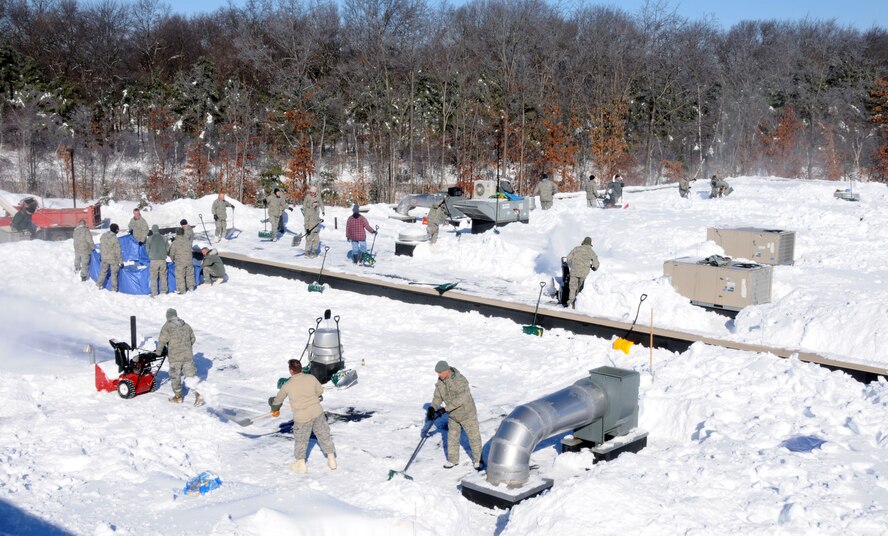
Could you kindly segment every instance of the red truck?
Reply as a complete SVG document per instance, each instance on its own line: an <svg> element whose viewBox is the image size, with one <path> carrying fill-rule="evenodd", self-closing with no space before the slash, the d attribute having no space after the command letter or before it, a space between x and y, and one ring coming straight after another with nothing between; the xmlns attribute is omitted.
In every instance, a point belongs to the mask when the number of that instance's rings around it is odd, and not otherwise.
<svg viewBox="0 0 888 536"><path fill-rule="evenodd" d="M100 204L96 204L78 208L37 208L32 214L32 224L38 229L32 237L47 240L64 240L72 237L74 228L78 225L79 220L84 219L88 228L99 228L102 224L101 209ZM12 220L16 212L23 209L27 205L34 206L38 202L32 197L27 197L14 207L4 199L0 198L0 207L6 212L6 216L0 216L0 242L15 241L22 238L22 233L17 233L11 229Z"/></svg>

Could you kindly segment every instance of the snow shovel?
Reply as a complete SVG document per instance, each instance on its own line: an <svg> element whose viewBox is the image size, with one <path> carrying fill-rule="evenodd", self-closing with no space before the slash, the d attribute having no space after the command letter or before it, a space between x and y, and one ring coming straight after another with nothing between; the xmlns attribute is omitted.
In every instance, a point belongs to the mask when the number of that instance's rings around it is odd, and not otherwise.
<svg viewBox="0 0 888 536"><path fill-rule="evenodd" d="M440 284L432 283L413 282L409 282L408 285L416 285L431 286L441 295L450 290L456 288L459 282L447 283Z"/></svg>
<svg viewBox="0 0 888 536"><path fill-rule="evenodd" d="M264 207L264 214L265 216L263 220L263 230L258 232L258 238L266 240L272 240L273 236L272 232L268 230L267 202Z"/></svg>
<svg viewBox="0 0 888 536"><path fill-rule="evenodd" d="M525 334L537 336L542 336L545 329L535 324L536 322L537 314L541 298L542 292L547 283L544 282L539 282L540 289L532 323L531 325L525 325L522 329Z"/></svg>
<svg viewBox="0 0 888 536"><path fill-rule="evenodd" d="M371 244L371 248L369 252L363 252L361 256L361 263L365 266L373 267L375 264L375 257L373 253L373 250L375 246L375 241L378 234L379 226L375 226L376 232L374 232L374 236L373 240Z"/></svg>
<svg viewBox="0 0 888 536"><path fill-rule="evenodd" d="M301 242L303 238L309 234L316 228L325 220L321 219L318 224L314 226L305 233L299 233L295 234L293 238L291 243L291 247L297 247Z"/></svg>
<svg viewBox="0 0 888 536"><path fill-rule="evenodd" d="M226 231L226 237L225 235L226 240L232 240L238 238L242 230L236 228L234 221L234 210L232 207L232 227Z"/></svg>
<svg viewBox="0 0 888 536"><path fill-rule="evenodd" d="M202 218L202 214L199 214L199 218L201 222L203 229L204 230L206 239L208 244L212 244L212 241L211 241L207 231L206 227Z"/></svg>
<svg viewBox="0 0 888 536"><path fill-rule="evenodd" d="M635 317L630 327L622 337L616 339L613 344L613 349L623 351L628 356L631 346L635 343L625 338L632 332L637 321L641 305L648 296L645 294L641 294Z"/></svg>
<svg viewBox="0 0 888 536"><path fill-rule="evenodd" d="M421 432L421 438L405 467L402 471L390 470L389 471L387 480L391 480L396 475L400 475L409 480L413 480L413 478L406 473L415 458L430 435L429 432L431 427L435 422L434 418L433 420L427 420Z"/></svg>
<svg viewBox="0 0 888 536"><path fill-rule="evenodd" d="M324 285L320 283L322 276L325 262L329 246L325 246L322 261L322 265L319 274L318 280L308 286L308 292L324 292Z"/></svg>
<svg viewBox="0 0 888 536"><path fill-rule="evenodd" d="M231 416L227 416L228 420L230 420L243 427L249 426L253 424L257 421L270 417L272 417L274 412L271 411L251 418Z"/></svg>

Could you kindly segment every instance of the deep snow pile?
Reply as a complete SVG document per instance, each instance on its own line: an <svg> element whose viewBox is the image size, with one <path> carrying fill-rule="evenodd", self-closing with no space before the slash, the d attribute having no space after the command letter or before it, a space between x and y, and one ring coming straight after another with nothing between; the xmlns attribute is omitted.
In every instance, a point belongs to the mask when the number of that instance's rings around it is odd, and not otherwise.
<svg viewBox="0 0 888 536"><path fill-rule="evenodd" d="M649 374L647 348L634 347L629 357L610 348L610 341L554 330L540 338L525 336L514 322L335 291L308 293L305 284L230 270L230 283L179 296L130 296L97 290L74 275L71 241L1 244L4 273L0 286L0 532L46 531L45 522L78 534L271 534L528 534L636 531L642 533L880 533L888 521L888 423L888 384L861 385L845 375L795 361L696 345L684 354L653 351L654 375ZM387 207L373 206L369 218L382 229L377 272L423 281L464 279L465 286L489 294L526 292L519 298L531 303L537 283L569 247L591 234L603 265L579 300L582 311L626 318L641 292L648 292L658 320L739 338L764 325L763 340L824 341L852 355L882 346L885 320L880 270L887 256L875 247L847 255L836 230L847 226L846 241L861 243L886 219L873 208L883 192L874 184L862 188L863 204L831 202L831 184L748 179L731 181L738 192L720 201L679 200L674 190L627 194L630 210L586 212L578 198L559 201L550 213L534 212L530 226L506 226L500 235L445 235L435 249L423 246L414 258L393 257L393 239L405 224L385 219ZM436 432L409 471L415 480L385 480L389 469L402 469L418 440L424 406L434 391L434 363L445 357L472 383L485 442L511 408L570 384L591 368L607 364L641 371L641 426L650 432L648 449L594 467L588 453L556 455L556 440L545 441L532 457L541 474L557 480L552 492L505 512L485 510L460 498L457 481L471 472L465 450L458 469L443 470L442 436ZM375 412L365 420L331 424L341 467L329 472L316 445L311 448L307 476L289 473L293 440L272 435L277 423L268 419L245 429L214 415L213 409L234 399L262 413L288 358L299 356L315 317L328 307L341 316L346 360L359 371L360 382L349 390L327 392L323 405L330 413ZM719 251L705 240L705 227L714 223L784 227L798 231L796 266L775 270L775 303L738 316L735 328L726 327L724 318L692 308L660 278L663 257ZM171 405L165 371L160 392L128 400L96 391L83 344L94 344L100 361L113 357L107 338L128 339L128 315L139 317L139 340L155 339L169 306L196 329L199 367L209 408ZM235 222L245 233L222 247L309 265L285 239L274 244L255 241L260 211L238 206ZM145 214L150 223L172 223L208 211L209 200L174 202ZM225 484L204 497L182 496L184 481L206 469L218 472ZM344 237L328 228L321 236L331 247L333 269L358 270L346 262ZM781 216L765 200L805 193L794 212ZM104 214L124 225L132 207L121 203ZM828 317L858 322L854 333L836 331ZM678 238L653 240L654 231L667 228ZM328 221L336 213L342 230L345 209L327 209ZM795 312L781 304L788 297L802 310ZM289 227L297 231L302 221L295 215ZM841 280L844 293L827 287ZM849 269L867 270L855 278Z"/></svg>

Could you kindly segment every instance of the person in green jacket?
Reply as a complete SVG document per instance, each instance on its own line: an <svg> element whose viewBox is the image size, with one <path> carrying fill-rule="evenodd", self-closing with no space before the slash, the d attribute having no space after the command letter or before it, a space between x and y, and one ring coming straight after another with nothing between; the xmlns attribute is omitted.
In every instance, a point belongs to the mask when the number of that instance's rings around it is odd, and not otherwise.
<svg viewBox="0 0 888 536"><path fill-rule="evenodd" d="M591 271L597 271L600 265L598 257L592 248L592 242L590 237L585 237L582 244L572 249L567 258L567 263L569 268L570 278L568 287L569 291L566 306L575 308L575 302L576 296L582 288L586 278Z"/></svg>
<svg viewBox="0 0 888 536"><path fill-rule="evenodd" d="M100 269L97 281L97 288L102 289L109 273L111 278L111 291L118 292L118 274L119 270L122 265L122 254L118 237L119 227L116 223L111 223L109 230L100 237L100 254L101 262Z"/></svg>
<svg viewBox="0 0 888 536"><path fill-rule="evenodd" d="M225 274L225 268L223 262L216 249L204 247L201 251L204 256L201 267L204 282L213 287L216 279L224 282Z"/></svg>
<svg viewBox="0 0 888 536"><path fill-rule="evenodd" d="M459 454L461 431L465 429L471 452L474 468L479 471L482 467L482 445L476 408L467 379L455 368L450 366L447 362L442 360L436 364L435 369L438 377L432 401L427 410L427 420L434 420L442 413L438 408L443 402L444 410L448 416L447 449L447 460L443 467L447 469L454 467L459 463Z"/></svg>
<svg viewBox="0 0 888 536"><path fill-rule="evenodd" d="M149 259L149 279L151 296L155 298L158 294L158 278L160 281L160 289L164 294L168 294L168 276L167 259L169 252L169 244L167 240L160 232L158 224L154 224L149 234L146 247Z"/></svg>

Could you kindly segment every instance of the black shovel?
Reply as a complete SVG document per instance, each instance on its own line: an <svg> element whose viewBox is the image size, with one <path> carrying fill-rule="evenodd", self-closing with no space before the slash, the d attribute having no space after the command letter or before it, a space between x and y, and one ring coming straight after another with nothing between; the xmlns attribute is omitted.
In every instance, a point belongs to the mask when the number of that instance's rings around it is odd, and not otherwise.
<svg viewBox="0 0 888 536"><path fill-rule="evenodd" d="M413 480L413 478L406 473L412 463L426 441L430 436L429 432L431 427L435 422L436 418L432 420L427 420L421 432L421 438L418 444L406 465L403 471L389 470L388 476L388 480L390 480L396 475L400 475L409 480Z"/></svg>

